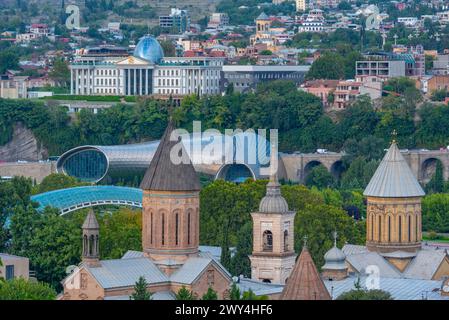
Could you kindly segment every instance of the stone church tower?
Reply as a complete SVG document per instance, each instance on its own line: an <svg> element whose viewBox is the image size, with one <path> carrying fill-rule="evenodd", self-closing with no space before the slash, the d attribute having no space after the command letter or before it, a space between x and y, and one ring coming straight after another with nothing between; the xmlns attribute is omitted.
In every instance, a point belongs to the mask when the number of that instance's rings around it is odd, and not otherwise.
<svg viewBox="0 0 449 320"><path fill-rule="evenodd" d="M170 137L175 128L171 121L167 127L149 167L140 186L143 192L142 241L144 254L157 263L162 262L173 261L166 267L175 269L189 257L198 254L199 240L199 199L200 183L189 157L181 142L177 141L170 141ZM178 165L175 159L170 158L172 150L183 159ZM169 270L164 270L169 273Z"/></svg>
<svg viewBox="0 0 449 320"><path fill-rule="evenodd" d="M289 210L286 200L282 197L280 185L277 176L277 153L276 149L272 147L271 152L271 166L276 168L271 175L267 188L266 195L261 201L258 212L252 213L253 225L253 251L250 257L252 273L252 279L267 282L285 284L295 264L296 255L294 251L294 222L295 212Z"/></svg>
<svg viewBox="0 0 449 320"><path fill-rule="evenodd" d="M371 251L376 251L382 253L391 253L397 251L415 252L421 248L421 199L425 194L397 146L396 141L393 141L389 149L364 192L364 194L367 198L367 215L366 246Z"/></svg>

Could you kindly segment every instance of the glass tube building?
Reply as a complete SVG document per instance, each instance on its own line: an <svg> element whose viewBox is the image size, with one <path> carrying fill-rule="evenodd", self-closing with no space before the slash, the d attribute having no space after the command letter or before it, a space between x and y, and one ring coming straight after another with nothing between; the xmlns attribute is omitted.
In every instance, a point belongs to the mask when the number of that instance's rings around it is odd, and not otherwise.
<svg viewBox="0 0 449 320"><path fill-rule="evenodd" d="M197 172L213 176L217 179L223 179L235 182L242 182L249 178L256 179L267 177L262 174L261 168L269 166L270 152L269 142L263 137L251 131L236 133L232 135L224 135L219 133L209 134L189 134L180 136L180 140L188 154ZM63 173L85 182L95 183L132 176L142 176L148 167L159 144L159 140L145 143L113 146L80 146L66 152L58 159L57 166L58 173Z"/></svg>

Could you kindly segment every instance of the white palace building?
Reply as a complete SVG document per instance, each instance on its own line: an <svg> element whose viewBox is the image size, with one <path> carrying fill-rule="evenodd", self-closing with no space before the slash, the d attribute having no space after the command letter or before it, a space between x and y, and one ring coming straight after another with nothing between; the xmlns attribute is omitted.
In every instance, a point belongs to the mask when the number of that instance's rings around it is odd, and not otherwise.
<svg viewBox="0 0 449 320"><path fill-rule="evenodd" d="M80 50L70 65L71 75L71 95L121 95L125 96L142 95L170 95L179 96L193 94L203 95L220 93L220 83L222 67L224 63L224 58L200 57L164 57L163 49L156 39L150 36L145 36L140 40L131 56L125 48L109 47L98 47Z"/></svg>

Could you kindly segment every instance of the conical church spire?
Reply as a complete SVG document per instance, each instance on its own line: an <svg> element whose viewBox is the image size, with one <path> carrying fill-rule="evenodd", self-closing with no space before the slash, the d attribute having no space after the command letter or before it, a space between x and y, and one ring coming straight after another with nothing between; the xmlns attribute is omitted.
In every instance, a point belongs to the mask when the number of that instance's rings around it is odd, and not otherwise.
<svg viewBox="0 0 449 320"><path fill-rule="evenodd" d="M141 189L146 190L169 191L200 191L200 184L194 168L186 151L181 141L175 141L171 140L172 133L176 130L172 119L170 120L158 147L140 185ZM173 149L180 151L176 154L180 159L171 159ZM181 163L175 163L176 160Z"/></svg>
<svg viewBox="0 0 449 320"><path fill-rule="evenodd" d="M412 197L421 197L425 195L423 190L400 151L395 140L394 138L390 147L369 183L364 192L364 196L377 197L393 198Z"/></svg>
<svg viewBox="0 0 449 320"><path fill-rule="evenodd" d="M306 245L305 245L293 269L280 297L281 300L331 300L331 297L314 263Z"/></svg>

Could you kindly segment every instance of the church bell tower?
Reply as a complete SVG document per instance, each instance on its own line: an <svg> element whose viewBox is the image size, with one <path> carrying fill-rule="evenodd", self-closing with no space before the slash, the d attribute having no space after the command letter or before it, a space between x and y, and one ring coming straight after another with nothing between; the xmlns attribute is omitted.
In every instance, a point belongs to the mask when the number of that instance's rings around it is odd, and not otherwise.
<svg viewBox="0 0 449 320"><path fill-rule="evenodd" d="M94 212L90 210L82 226L83 236L83 247L82 262L86 264L91 267L98 266L100 264L99 259L99 225Z"/></svg>
<svg viewBox="0 0 449 320"><path fill-rule="evenodd" d="M198 254L199 240L199 199L200 183L193 166L184 147L180 141L172 141L170 137L175 129L173 123L170 121L141 184L143 192L142 241L144 254L155 261L174 261L180 265L188 258ZM171 150L179 150L178 155L183 159L179 164L171 158Z"/></svg>
<svg viewBox="0 0 449 320"><path fill-rule="evenodd" d="M252 279L272 283L285 284L295 264L296 255L294 249L294 222L295 212L289 210L286 200L282 197L280 185L277 176L277 172L278 154L273 142L271 145L271 159L270 163L272 171L269 182L267 186L266 196L261 200L258 212L252 213L253 225L253 251L250 257L252 273Z"/></svg>

